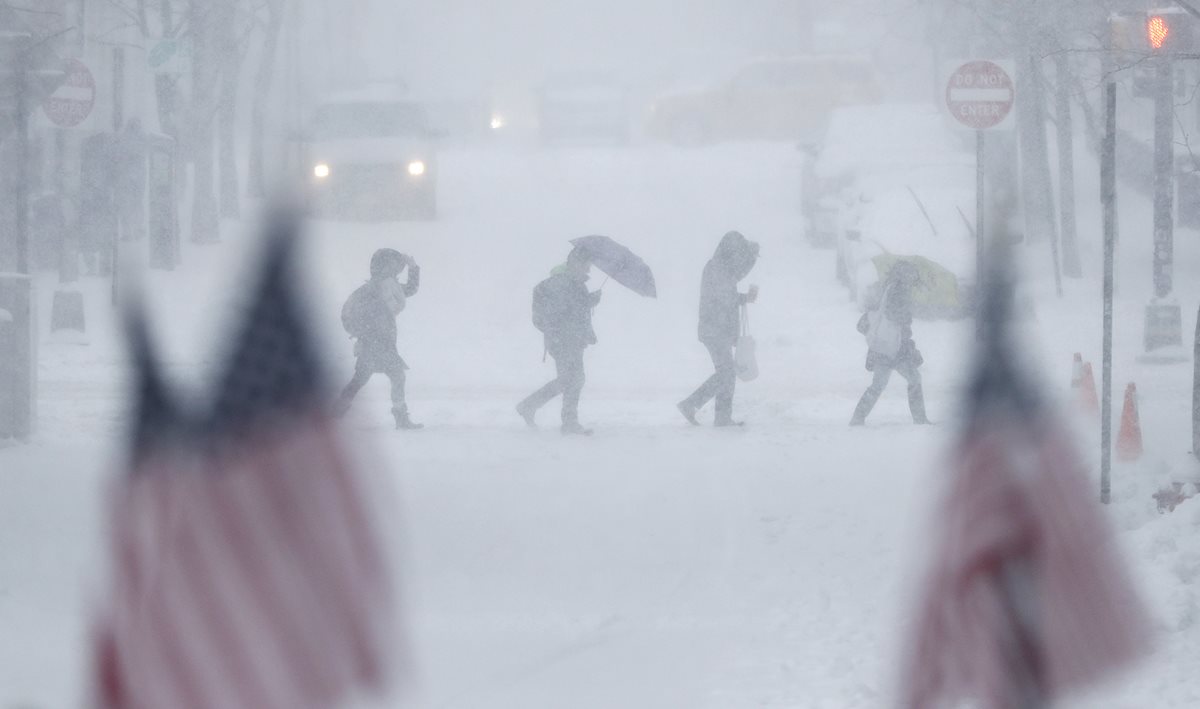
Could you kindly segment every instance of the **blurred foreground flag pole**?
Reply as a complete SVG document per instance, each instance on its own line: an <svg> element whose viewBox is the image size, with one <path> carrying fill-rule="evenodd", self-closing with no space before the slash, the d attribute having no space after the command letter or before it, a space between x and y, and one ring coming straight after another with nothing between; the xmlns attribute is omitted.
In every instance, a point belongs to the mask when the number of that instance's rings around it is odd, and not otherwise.
<svg viewBox="0 0 1200 709"><path fill-rule="evenodd" d="M382 689L389 660L385 649L393 628L391 582L364 491L328 417L318 358L295 293L292 263L299 224L283 212L271 222L258 284L207 416L186 416L168 395L152 355L143 317L134 316L129 331L139 387L130 469L113 492L111 526L113 581L110 603L99 618L94 638L95 706L108 709L333 709L361 690Z"/></svg>
<svg viewBox="0 0 1200 709"><path fill-rule="evenodd" d="M982 336L965 407L964 428L952 455L948 495L939 509L940 534L902 676L901 709L940 709L966 701L985 709L1043 709L1065 691L1096 681L1139 656L1147 646L1148 626L1099 507L1094 503L1084 466L1070 443L1067 429L1040 399L1012 355L1009 324L1014 294L1007 246L993 247L981 304Z"/></svg>

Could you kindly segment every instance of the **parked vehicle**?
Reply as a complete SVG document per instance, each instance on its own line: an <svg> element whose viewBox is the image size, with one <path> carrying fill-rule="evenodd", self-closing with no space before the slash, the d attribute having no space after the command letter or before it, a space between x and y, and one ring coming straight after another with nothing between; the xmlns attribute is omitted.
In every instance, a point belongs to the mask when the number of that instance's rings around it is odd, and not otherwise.
<svg viewBox="0 0 1200 709"><path fill-rule="evenodd" d="M925 179L931 182L940 176L928 172L949 171L945 179L960 180L959 169L974 166L974 158L958 134L949 129L941 112L931 104L916 103L842 107L832 112L827 127L820 141L803 146L807 153L801 183L801 207L805 222L805 236L812 245L827 248L835 245L847 219L863 192L904 184L912 179L914 169L926 174Z"/></svg>
<svg viewBox="0 0 1200 709"><path fill-rule="evenodd" d="M910 187L890 189L865 198L859 208L855 225L843 232L837 246L837 272L857 305L864 310L878 302L880 286L896 263L907 262L915 265L921 277L913 299L914 315L924 318L956 318L969 314L973 306L975 286L974 187Z"/></svg>
<svg viewBox="0 0 1200 709"><path fill-rule="evenodd" d="M335 96L317 106L311 118L307 155L310 161L308 173L318 211L324 215L339 218L379 219L433 219L437 210L437 165L434 138L424 106L416 101L379 92L366 91Z"/></svg>
<svg viewBox="0 0 1200 709"><path fill-rule="evenodd" d="M808 240L815 245L836 247L836 275L859 305L867 308L877 296L876 288L896 261L909 261L918 267L923 279L914 301L914 310L919 317L956 317L970 311L975 279L974 200L974 155L963 135L951 128L935 106L924 104L895 104L843 108L834 112L824 142L811 152L805 172L803 205Z"/></svg>
<svg viewBox="0 0 1200 709"><path fill-rule="evenodd" d="M832 110L840 106L877 102L882 94L870 59L852 56L812 55L755 61L742 67L729 80L705 89L679 92L662 96L653 104L647 130L651 136L683 145L697 145L734 140L771 140L813 142L819 139Z"/></svg>

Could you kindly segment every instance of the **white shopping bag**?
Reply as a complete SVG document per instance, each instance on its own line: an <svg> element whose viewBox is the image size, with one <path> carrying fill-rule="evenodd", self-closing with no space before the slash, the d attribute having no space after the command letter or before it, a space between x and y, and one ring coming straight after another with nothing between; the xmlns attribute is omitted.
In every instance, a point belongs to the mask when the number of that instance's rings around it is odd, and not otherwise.
<svg viewBox="0 0 1200 709"><path fill-rule="evenodd" d="M756 352L756 343L753 337L749 334L748 313L747 307L743 304L741 308L741 333L736 343L735 356L735 365L738 378L743 381L751 381L757 378L759 373Z"/></svg>

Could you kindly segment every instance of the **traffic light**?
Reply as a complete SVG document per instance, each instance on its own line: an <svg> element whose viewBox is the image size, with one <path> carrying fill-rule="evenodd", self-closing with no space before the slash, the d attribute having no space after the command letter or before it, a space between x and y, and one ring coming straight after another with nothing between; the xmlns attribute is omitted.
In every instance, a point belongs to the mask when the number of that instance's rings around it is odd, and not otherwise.
<svg viewBox="0 0 1200 709"><path fill-rule="evenodd" d="M1200 53L1200 20L1177 6L1143 12L1114 14L1110 19L1110 27L1114 49L1133 54L1171 55Z"/></svg>
<svg viewBox="0 0 1200 709"><path fill-rule="evenodd" d="M1168 40L1173 40L1170 21L1162 15L1149 15L1146 20L1146 37L1152 51L1159 52L1163 51L1167 45Z"/></svg>

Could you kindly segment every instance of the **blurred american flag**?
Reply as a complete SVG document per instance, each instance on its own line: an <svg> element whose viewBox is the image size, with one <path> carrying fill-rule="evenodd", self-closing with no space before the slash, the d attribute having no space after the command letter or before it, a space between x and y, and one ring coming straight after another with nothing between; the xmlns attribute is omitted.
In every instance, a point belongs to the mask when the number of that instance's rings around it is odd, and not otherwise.
<svg viewBox="0 0 1200 709"><path fill-rule="evenodd" d="M952 458L950 490L939 512L940 529L933 568L922 601L905 672L900 705L906 709L935 709L971 699L987 709L1032 709L1046 706L1065 691L1096 681L1137 657L1147 644L1147 624L1087 476L1065 428L1041 402L1009 351L1008 319L1009 287L1003 280L991 285L986 298L983 344L966 409L965 430Z"/></svg>
<svg viewBox="0 0 1200 709"><path fill-rule="evenodd" d="M114 490L110 523L114 583L110 604L100 616L95 636L96 705L105 709L168 708L322 709L335 706L356 690L383 687L392 626L392 588L363 488L324 409L322 373L292 288L291 257L296 228L291 218L274 221L257 292L219 387L211 415L193 421L172 404L152 356L144 322L137 318L130 331L140 390L131 469Z"/></svg>

